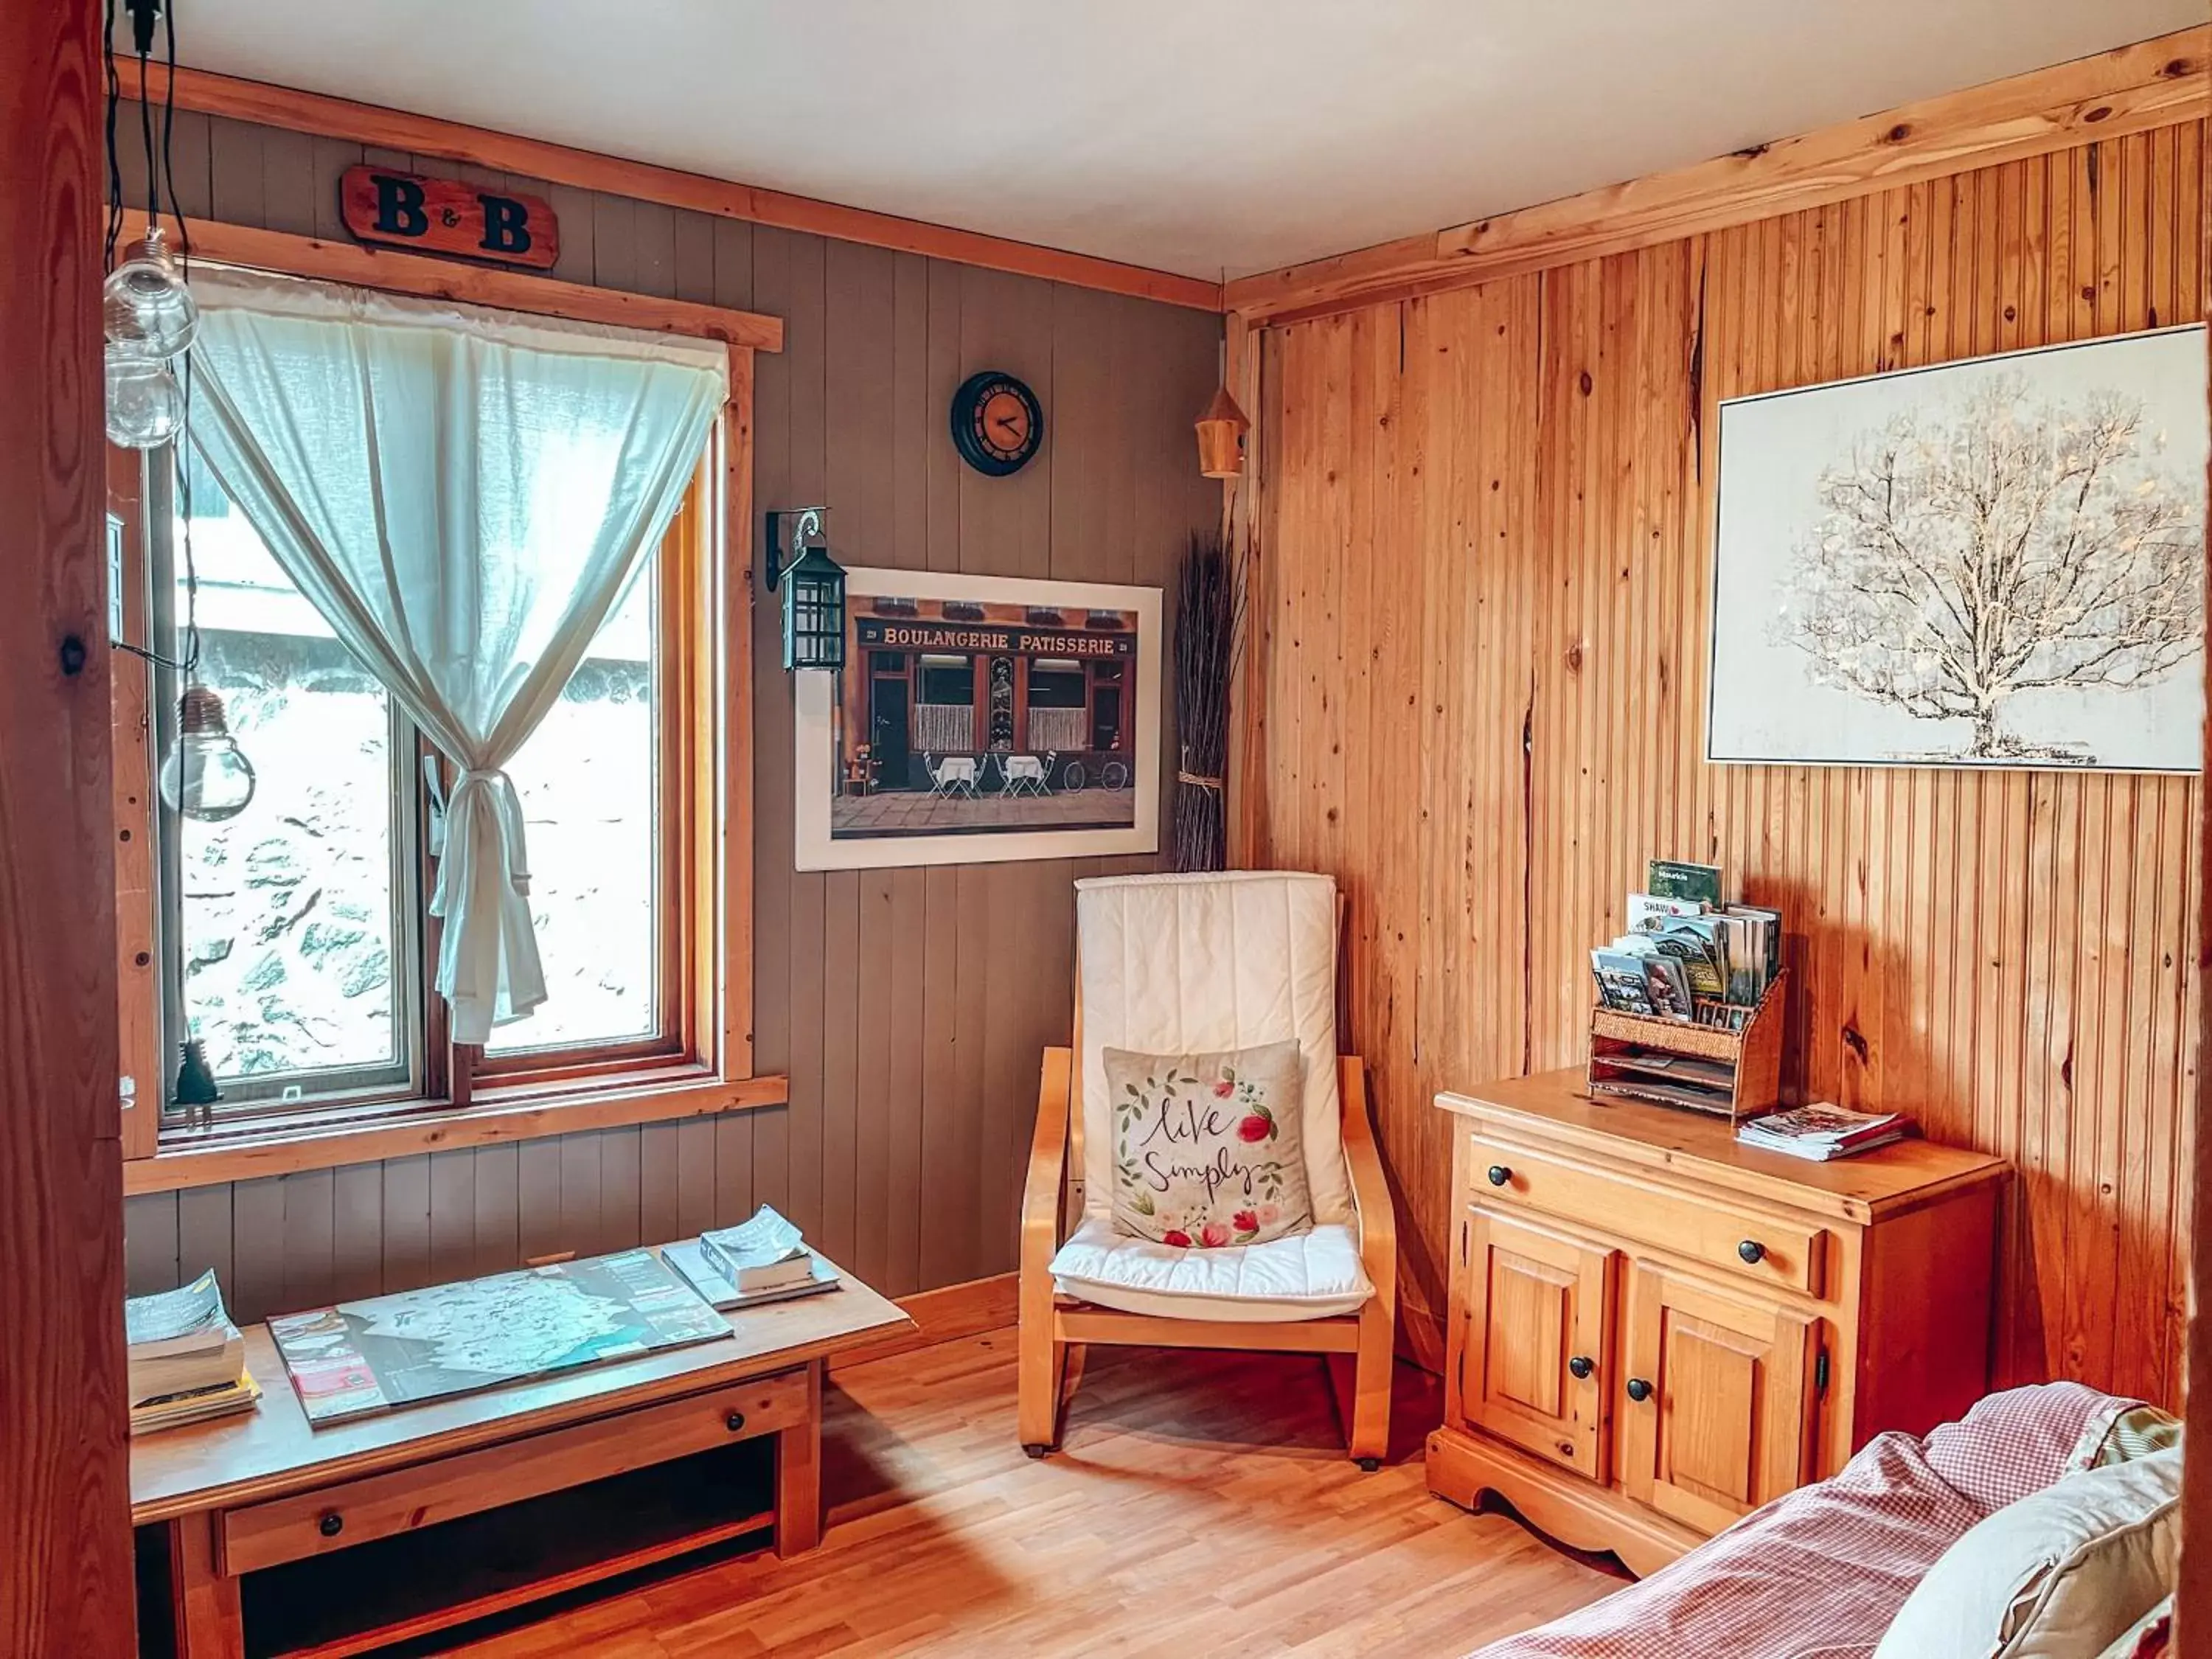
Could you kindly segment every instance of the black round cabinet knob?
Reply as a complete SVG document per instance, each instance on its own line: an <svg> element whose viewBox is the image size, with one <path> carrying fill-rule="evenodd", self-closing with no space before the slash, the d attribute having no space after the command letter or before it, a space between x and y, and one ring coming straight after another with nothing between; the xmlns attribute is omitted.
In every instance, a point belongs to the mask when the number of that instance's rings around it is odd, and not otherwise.
<svg viewBox="0 0 2212 1659"><path fill-rule="evenodd" d="M1639 1403L1648 1401L1653 1393L1652 1384L1648 1381L1641 1378L1630 1378L1626 1386L1626 1393L1632 1401Z"/></svg>
<svg viewBox="0 0 2212 1659"><path fill-rule="evenodd" d="M1572 1376L1578 1380L1587 1380L1593 1373L1595 1368L1593 1360L1586 1356L1577 1355L1571 1358L1567 1364Z"/></svg>
<svg viewBox="0 0 2212 1659"><path fill-rule="evenodd" d="M732 1433L740 1432L744 1429L746 1420L744 1415L742 1412L732 1410L726 1416L726 1427Z"/></svg>
<svg viewBox="0 0 2212 1659"><path fill-rule="evenodd" d="M1493 1187L1501 1188L1506 1186L1511 1178L1511 1171L1509 1167L1500 1164L1490 1165L1486 1172L1488 1181Z"/></svg>
<svg viewBox="0 0 2212 1659"><path fill-rule="evenodd" d="M340 1534L344 1526L342 1514L333 1511L324 1514L319 1520L319 1530L325 1538L335 1538Z"/></svg>
<svg viewBox="0 0 2212 1659"><path fill-rule="evenodd" d="M1745 1239L1738 1243L1737 1253L1741 1260L1747 1264L1756 1265L1763 1260L1765 1255L1765 1247L1755 1240Z"/></svg>

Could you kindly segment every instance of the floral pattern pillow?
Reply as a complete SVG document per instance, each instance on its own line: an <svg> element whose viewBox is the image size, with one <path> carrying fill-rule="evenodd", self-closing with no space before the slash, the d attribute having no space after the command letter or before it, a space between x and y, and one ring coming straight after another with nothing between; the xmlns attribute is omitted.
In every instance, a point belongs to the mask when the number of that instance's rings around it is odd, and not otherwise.
<svg viewBox="0 0 2212 1659"><path fill-rule="evenodd" d="M1107 1048L1102 1056L1113 1112L1115 1176L1111 1218L1116 1231L1176 1247L1207 1249L1259 1243L1310 1230L1312 1217L1302 1144L1303 1060L1297 1042L1288 1041L1243 1050L1168 1057Z"/></svg>

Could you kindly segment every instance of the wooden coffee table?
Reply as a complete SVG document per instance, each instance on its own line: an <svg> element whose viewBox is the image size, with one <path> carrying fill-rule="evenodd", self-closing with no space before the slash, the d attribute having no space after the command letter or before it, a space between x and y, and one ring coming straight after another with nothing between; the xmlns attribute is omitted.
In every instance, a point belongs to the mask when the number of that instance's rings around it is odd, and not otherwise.
<svg viewBox="0 0 2212 1659"><path fill-rule="evenodd" d="M252 1650L333 1659L478 1617L749 1534L772 1532L778 1554L796 1554L819 1541L821 1403L825 1359L914 1328L896 1305L846 1273L840 1290L728 1315L734 1336L319 1428L309 1426L264 1325L246 1333L248 1366L264 1394L255 1413L148 1435L131 1445L133 1522L165 1527L178 1651L184 1659L232 1659Z"/></svg>

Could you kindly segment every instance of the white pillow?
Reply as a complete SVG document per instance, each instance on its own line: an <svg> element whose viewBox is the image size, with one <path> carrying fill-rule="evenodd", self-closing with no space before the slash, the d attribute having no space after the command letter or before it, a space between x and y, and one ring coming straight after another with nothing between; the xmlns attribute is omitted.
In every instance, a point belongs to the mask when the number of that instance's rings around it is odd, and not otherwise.
<svg viewBox="0 0 2212 1659"><path fill-rule="evenodd" d="M2077 1472L1984 1518L1948 1548L1907 1599L1875 1650L1875 1659L2094 1659L2173 1587L2178 1552L2181 1452L2179 1447L2139 1460Z"/></svg>

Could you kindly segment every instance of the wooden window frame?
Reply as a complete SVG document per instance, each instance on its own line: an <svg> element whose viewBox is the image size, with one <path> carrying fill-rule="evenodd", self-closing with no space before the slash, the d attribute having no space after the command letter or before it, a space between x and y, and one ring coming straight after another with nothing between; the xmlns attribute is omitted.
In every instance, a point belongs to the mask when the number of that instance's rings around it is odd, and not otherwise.
<svg viewBox="0 0 2212 1659"><path fill-rule="evenodd" d="M431 1150L749 1108L787 1098L784 1079L756 1079L752 1067L752 354L781 348L781 320L720 307L593 289L544 277L206 222L191 225L193 255L203 261L569 319L720 340L729 352L729 392L698 477L662 546L678 550L672 580L665 561L658 644L678 685L661 702L661 982L672 1017L652 1040L490 1058L445 1042L442 1000L425 990L423 1087L400 1098L327 1101L187 1127L163 1121L168 1068L161 1051L151 667L118 653L114 678L116 862L123 1091L121 1121L128 1192L154 1191ZM145 638L141 470L138 456L110 450L110 514L124 520L123 638ZM434 961L434 921L422 959Z"/></svg>

